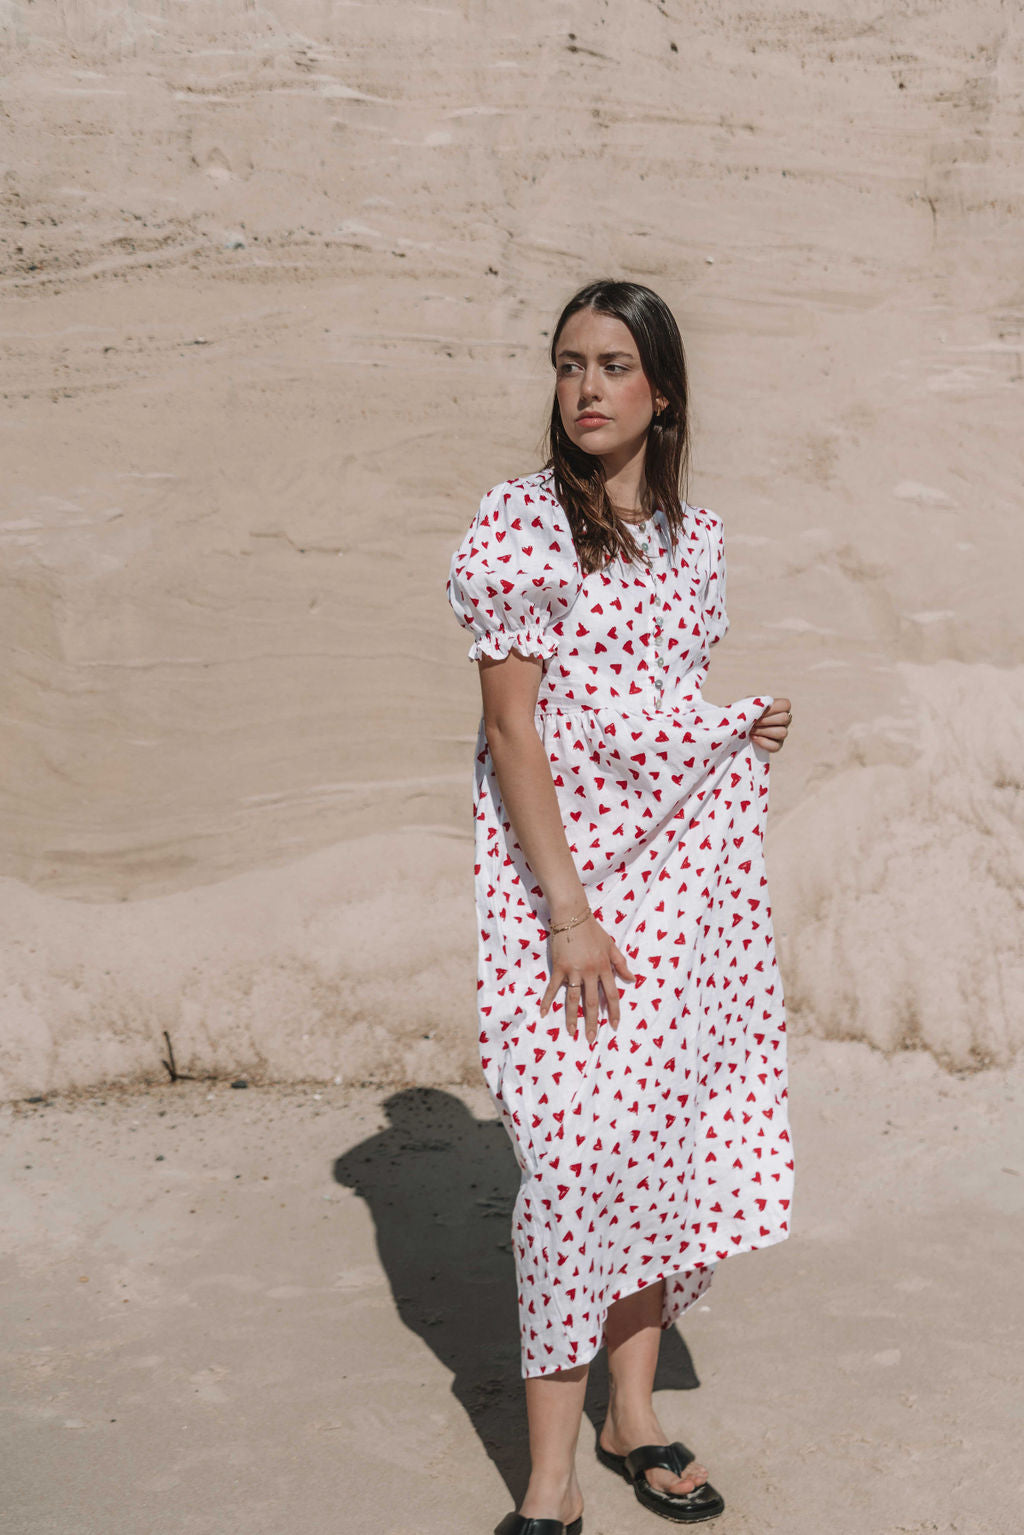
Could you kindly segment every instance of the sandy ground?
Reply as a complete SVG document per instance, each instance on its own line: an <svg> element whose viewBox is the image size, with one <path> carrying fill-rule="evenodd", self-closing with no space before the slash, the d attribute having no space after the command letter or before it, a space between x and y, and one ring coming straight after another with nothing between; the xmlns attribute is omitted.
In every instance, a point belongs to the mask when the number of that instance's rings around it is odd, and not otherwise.
<svg viewBox="0 0 1024 1535"><path fill-rule="evenodd" d="M524 1469L508 1214L517 1176L506 1139L476 1089L266 1088L183 1083L156 1090L9 1107L3 1112L4 1348L4 1530L12 1535L288 1535L370 1531L377 1535L482 1535L510 1508ZM780 1247L725 1262L707 1297L664 1342L659 1402L669 1426L704 1458L728 1501L720 1535L1015 1535L1019 1528L1020 1266L1024 1253L1021 1070L949 1077L920 1051L889 1062L863 1045L804 1040L794 1051L794 1139L800 1167L793 1237ZM588 1426L579 1453L588 1535L650 1535L654 1524L623 1485L594 1463ZM595 1366L590 1414L599 1420L603 1380Z"/></svg>

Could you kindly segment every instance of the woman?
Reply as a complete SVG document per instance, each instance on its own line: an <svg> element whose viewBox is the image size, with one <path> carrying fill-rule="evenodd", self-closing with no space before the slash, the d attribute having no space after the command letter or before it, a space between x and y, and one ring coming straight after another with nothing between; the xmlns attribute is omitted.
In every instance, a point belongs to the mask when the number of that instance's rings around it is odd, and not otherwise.
<svg viewBox="0 0 1024 1535"><path fill-rule="evenodd" d="M770 754L782 747L791 719L789 700L757 695L723 708L702 700L710 648L727 631L723 523L681 496L688 454L686 364L671 311L651 289L627 282L593 282L575 295L559 318L550 348L556 379L546 468L492 489L452 561L447 595L459 620L473 633L484 706L475 772L480 1042L483 1072L514 1145L522 1176L513 1222L532 1472L523 1504L502 1526L508 1535L580 1535L583 1503L573 1467L589 1362L605 1343L612 1391L597 1457L629 1481L644 1506L679 1523L715 1518L725 1503L680 1443L668 1443L651 1401L661 1331L697 1301L725 1256L786 1238L793 1169L787 1119L784 1009L763 860Z"/></svg>

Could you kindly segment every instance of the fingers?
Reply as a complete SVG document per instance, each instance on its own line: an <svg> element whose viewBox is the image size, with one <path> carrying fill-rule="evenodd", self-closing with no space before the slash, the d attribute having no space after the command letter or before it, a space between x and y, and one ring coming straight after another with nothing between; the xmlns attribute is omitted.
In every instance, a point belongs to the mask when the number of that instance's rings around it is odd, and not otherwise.
<svg viewBox="0 0 1024 1535"><path fill-rule="evenodd" d="M603 995L603 1011L613 1032L618 1029L620 1021L620 996L612 971L583 982L578 988L567 989L567 1009L572 1008L574 1026L571 1031L574 1035L581 1010L583 1015L586 1037L592 1044L596 1038L602 1010L601 1000Z"/></svg>
<svg viewBox="0 0 1024 1535"><path fill-rule="evenodd" d="M575 1039L578 1031L580 1012L582 1004L583 987L581 982L568 982L566 988L566 1001L565 1005L566 1019L566 1026L571 1037Z"/></svg>
<svg viewBox="0 0 1024 1535"><path fill-rule="evenodd" d="M578 1028L581 1011L586 1015L586 1004L587 988L583 980L571 980L563 971L551 977L540 1004L540 1017L546 1016L557 993L561 988L565 988L565 1023L570 1036L575 1038ZM589 988L591 994L596 994L596 979ZM588 1030L588 1038L592 1037Z"/></svg>
<svg viewBox="0 0 1024 1535"><path fill-rule="evenodd" d="M592 1044L596 1037L598 1023L596 998L597 994L596 978L591 978L589 984L585 979L565 982L565 1022L567 1030L572 1038L576 1039L581 1017L584 1022L586 1037Z"/></svg>
<svg viewBox="0 0 1024 1535"><path fill-rule="evenodd" d="M619 995L612 973L608 972L607 976L601 976L601 984L605 999L605 1006L609 1023L613 1030L618 1030L620 1018Z"/></svg>
<svg viewBox="0 0 1024 1535"><path fill-rule="evenodd" d="M576 1038L582 1017L587 1040L595 1042L602 1012L614 1031L618 1028L620 1020L620 995L615 976L625 981L635 980L624 955L606 934L600 933L606 942L595 953L593 949L587 957L577 956L575 960L561 956L553 964L552 972L540 1003L540 1016L546 1018L560 989L565 989L565 1026L570 1035Z"/></svg>
<svg viewBox="0 0 1024 1535"><path fill-rule="evenodd" d="M595 975L572 982L567 977L552 978L541 1001L540 1012L542 1017L546 1016L558 990L565 986L565 1023L570 1036L576 1037L581 1015L584 1021L587 1040L595 1041L599 1023L600 991L604 993L606 1014L613 1029L617 1029L620 1015L619 996L612 974L608 971L607 975Z"/></svg>
<svg viewBox="0 0 1024 1535"><path fill-rule="evenodd" d="M776 714L785 715L791 713L792 706L791 702L788 698L776 697L771 705L766 708L761 718L764 719Z"/></svg>
<svg viewBox="0 0 1024 1535"><path fill-rule="evenodd" d="M778 751L785 742L793 718L790 699L786 698L776 698L773 703L755 723L751 730L751 742L770 752Z"/></svg>
<svg viewBox="0 0 1024 1535"><path fill-rule="evenodd" d="M541 1001L540 1010L541 1017L546 1016L559 988L565 981L565 976L553 973Z"/></svg>
<svg viewBox="0 0 1024 1535"><path fill-rule="evenodd" d="M632 981L636 978L628 968L628 962L616 945L612 943L609 950L614 970L625 980Z"/></svg>
<svg viewBox="0 0 1024 1535"><path fill-rule="evenodd" d="M601 1001L603 995L603 1010L613 1031L618 1029L621 1015L620 996L613 971L610 969L602 973L583 978L577 985L568 984L566 990L567 1023L574 1038L582 1013L587 1041L592 1043L596 1040L602 1008Z"/></svg>
<svg viewBox="0 0 1024 1535"><path fill-rule="evenodd" d="M591 1044L596 1040L598 1025L598 988L597 977L593 976L583 988L583 1006L586 1038Z"/></svg>

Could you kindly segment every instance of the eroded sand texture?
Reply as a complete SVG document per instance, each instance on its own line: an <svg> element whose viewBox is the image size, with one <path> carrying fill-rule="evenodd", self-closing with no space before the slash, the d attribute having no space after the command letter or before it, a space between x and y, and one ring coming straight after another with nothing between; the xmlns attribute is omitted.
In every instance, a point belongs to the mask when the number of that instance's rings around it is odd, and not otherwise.
<svg viewBox="0 0 1024 1535"><path fill-rule="evenodd" d="M628 275L658 287L676 308L688 342L698 419L693 496L727 521L732 632L715 657L711 698L770 691L794 700L795 732L773 767L769 870L793 1027L895 1046L921 1042L956 1066L1006 1062L1023 1033L1018 942L1022 864L1019 438L1024 320L1020 265L1022 48L1020 16L994 0L952 6L645 4L143 6L120 3L5 8L1 346L3 350L2 909L6 1092L19 1094L160 1069L161 1030L170 1030L183 1069L437 1081L474 1073L469 784L478 705L475 677L442 593L448 558L486 488L537 463L550 383L542 334L573 287L595 274Z"/></svg>

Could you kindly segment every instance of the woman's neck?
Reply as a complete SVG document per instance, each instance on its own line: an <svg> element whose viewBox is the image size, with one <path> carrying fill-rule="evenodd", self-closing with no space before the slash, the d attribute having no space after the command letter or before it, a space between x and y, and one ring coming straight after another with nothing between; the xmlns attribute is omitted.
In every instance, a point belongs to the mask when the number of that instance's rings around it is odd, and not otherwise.
<svg viewBox="0 0 1024 1535"><path fill-rule="evenodd" d="M646 438L631 449L626 449L614 455L610 454L604 459L605 487L610 501L620 515L640 517L643 513L645 496L647 488L644 472L646 444Z"/></svg>

